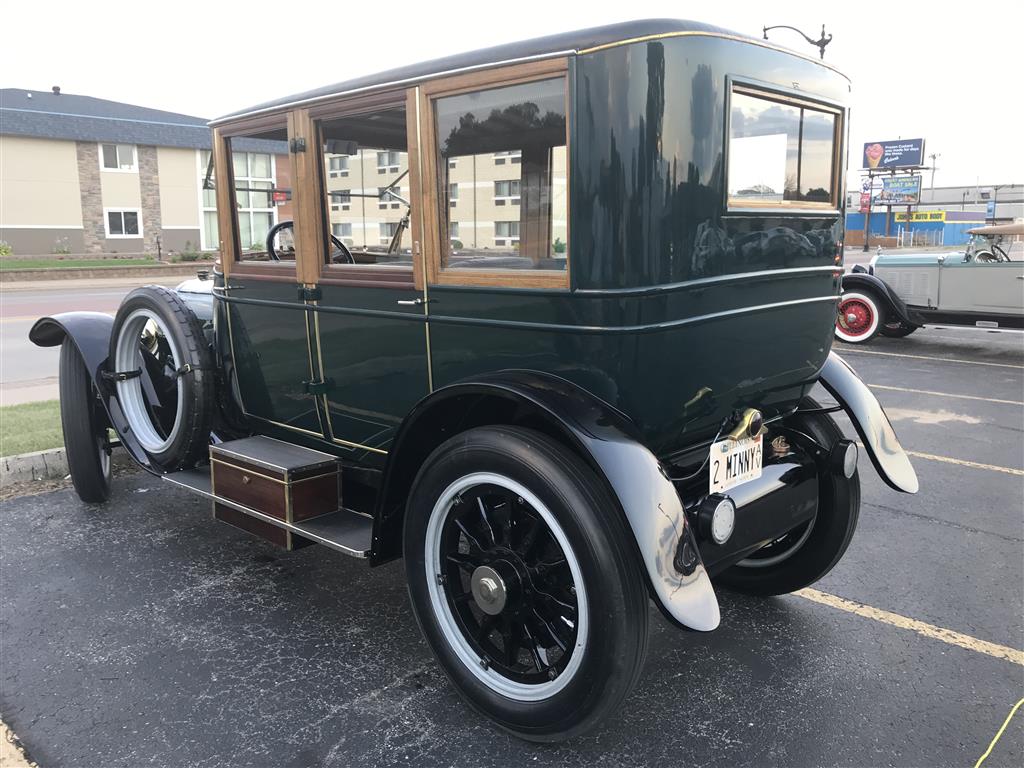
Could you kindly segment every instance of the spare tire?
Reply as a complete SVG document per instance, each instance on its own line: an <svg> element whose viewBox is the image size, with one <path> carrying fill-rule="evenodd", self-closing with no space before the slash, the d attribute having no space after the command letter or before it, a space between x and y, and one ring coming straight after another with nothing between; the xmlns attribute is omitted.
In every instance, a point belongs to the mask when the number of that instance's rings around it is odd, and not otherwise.
<svg viewBox="0 0 1024 768"><path fill-rule="evenodd" d="M212 353L204 336L201 322L177 293L161 286L146 286L134 290L124 299L116 314L110 341L108 368L129 428L154 463L166 471L190 467L206 456L214 411L215 379Z"/></svg>

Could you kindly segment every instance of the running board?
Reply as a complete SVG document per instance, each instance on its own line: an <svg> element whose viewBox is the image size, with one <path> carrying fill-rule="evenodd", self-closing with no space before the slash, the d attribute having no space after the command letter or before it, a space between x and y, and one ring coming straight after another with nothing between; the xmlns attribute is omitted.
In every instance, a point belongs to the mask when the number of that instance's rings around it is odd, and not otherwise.
<svg viewBox="0 0 1024 768"><path fill-rule="evenodd" d="M162 476L164 480L211 500L216 504L224 506L260 521L274 526L353 557L368 558L370 549L372 532L372 519L356 512L346 509L291 523L263 513L223 497L214 494L208 466L195 469L179 471Z"/></svg>

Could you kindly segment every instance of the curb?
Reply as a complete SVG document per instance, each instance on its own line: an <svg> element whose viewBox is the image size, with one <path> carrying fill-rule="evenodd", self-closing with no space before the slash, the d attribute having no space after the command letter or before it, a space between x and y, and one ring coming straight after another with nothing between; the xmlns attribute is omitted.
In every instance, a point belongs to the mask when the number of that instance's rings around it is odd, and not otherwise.
<svg viewBox="0 0 1024 768"><path fill-rule="evenodd" d="M198 269L212 270L214 263L198 261L176 264L97 267L73 267L26 269L11 269L0 272L0 283L15 283L29 281L48 280L59 281L81 279L94 279L159 275L175 276L182 275L194 275Z"/></svg>
<svg viewBox="0 0 1024 768"><path fill-rule="evenodd" d="M68 476L69 470L64 447L0 458L0 485L47 480L61 479ZM119 449L114 451L111 458L114 467L131 465L131 460L123 450Z"/></svg>

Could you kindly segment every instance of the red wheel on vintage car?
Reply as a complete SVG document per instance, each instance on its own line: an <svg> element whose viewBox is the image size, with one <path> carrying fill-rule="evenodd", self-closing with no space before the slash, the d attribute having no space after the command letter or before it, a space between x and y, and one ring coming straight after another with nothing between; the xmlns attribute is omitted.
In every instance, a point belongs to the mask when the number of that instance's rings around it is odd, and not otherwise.
<svg viewBox="0 0 1024 768"><path fill-rule="evenodd" d="M865 343L876 335L882 321L881 312L875 297L868 293L848 292L841 296L835 330L835 335L839 340L850 343Z"/></svg>

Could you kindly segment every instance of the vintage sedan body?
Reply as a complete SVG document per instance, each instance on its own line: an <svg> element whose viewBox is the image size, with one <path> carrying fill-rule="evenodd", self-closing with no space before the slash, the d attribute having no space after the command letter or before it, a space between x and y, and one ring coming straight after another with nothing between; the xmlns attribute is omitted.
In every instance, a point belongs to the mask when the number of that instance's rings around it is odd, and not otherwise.
<svg viewBox="0 0 1024 768"><path fill-rule="evenodd" d="M904 337L928 322L987 328L1024 328L1024 254L1020 240L1024 233L1024 223L976 228L968 231L972 238L964 251L918 254L877 254L866 270L856 268L843 278L843 294L838 313L836 337L850 343L863 343L878 335Z"/></svg>
<svg viewBox="0 0 1024 768"><path fill-rule="evenodd" d="M172 291L149 286L129 293L115 317L75 312L40 319L30 334L38 345L61 345L62 416L72 478L81 499L100 503L110 494L110 431L141 467L212 502L214 517L289 550L316 543L375 565L403 557L413 611L433 653L465 700L513 734L536 740L561 740L592 727L624 700L643 669L650 599L678 626L709 632L720 620L716 586L762 596L792 592L818 580L842 558L856 527L860 495L856 442L844 437L828 412L845 408L882 480L900 492L916 492L917 478L877 400L830 348L840 281L847 79L819 61L704 24L661 20L614 25L454 56L274 101L214 122L209 187L216 192L222 258L213 274ZM823 409L807 396L819 380L842 405Z"/></svg>

